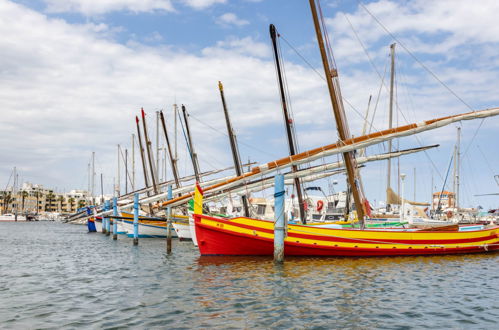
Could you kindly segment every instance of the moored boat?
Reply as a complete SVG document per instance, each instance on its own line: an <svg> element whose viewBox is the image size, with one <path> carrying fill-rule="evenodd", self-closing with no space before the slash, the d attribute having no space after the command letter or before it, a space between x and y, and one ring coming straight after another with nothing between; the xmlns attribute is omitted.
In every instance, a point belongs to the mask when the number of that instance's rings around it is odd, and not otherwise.
<svg viewBox="0 0 499 330"><path fill-rule="evenodd" d="M394 230L382 230L368 229L364 230L323 228L315 226L297 225L288 225L287 236L284 242L284 254L290 256L387 256L473 253L499 250L499 227L491 227L475 230L430 231L423 231L415 229ZM274 233L273 222L242 217L230 220L201 214L194 214L196 234L201 255L273 255L274 247Z"/></svg>
<svg viewBox="0 0 499 330"><path fill-rule="evenodd" d="M12 213L8 213L6 214L0 215L0 222L9 222L22 221L26 221L26 217L23 215L17 214L17 215Z"/></svg>

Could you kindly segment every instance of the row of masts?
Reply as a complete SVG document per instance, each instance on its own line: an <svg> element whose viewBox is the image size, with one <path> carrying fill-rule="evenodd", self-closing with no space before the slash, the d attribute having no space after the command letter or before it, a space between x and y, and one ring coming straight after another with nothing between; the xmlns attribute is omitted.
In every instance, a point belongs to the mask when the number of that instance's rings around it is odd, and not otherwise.
<svg viewBox="0 0 499 330"><path fill-rule="evenodd" d="M333 148L344 149L342 156L348 179L348 188L352 195L356 206L357 216L362 228L364 227L364 219L369 206L364 196L362 184L355 156L355 150L348 147L348 143L355 143L349 131L340 90L337 70L330 56L327 52L323 32L325 28L324 22L320 23L318 12L314 0L309 0L313 18L331 103L338 133L339 142ZM142 122L144 137L144 147L142 139L138 116L136 120L137 126L137 135L144 174L145 187L153 189L146 189L148 197L153 191L155 196L159 194L157 174L156 169L159 165L159 160L154 164L150 141L148 135L144 112L142 109ZM277 46L277 31L272 24L270 30L276 66L281 101L282 105L290 155L289 159L292 160L294 156L298 156L297 145L294 133L293 121L289 113L289 105L287 100L281 67L279 50ZM219 81L219 87L233 159L236 176L233 180L254 174L250 173L243 173L235 135L229 117L222 84ZM182 110L185 127L186 143L192 163L196 182L201 182L198 158L193 145L186 107L182 104ZM392 130L393 108L393 92L395 68L394 61L395 44L391 44L391 67L389 129L386 134L395 136L399 131L401 137L404 133L398 128ZM178 173L176 152L173 156L163 114L161 110L159 113L167 145L176 187L180 189L181 183ZM293 177L295 189L297 195L301 222L306 222L305 211L299 175ZM249 217L249 207L246 194L242 194L242 202L245 215ZM390 179L391 163L388 156L388 165L387 186L390 187ZM292 174L300 170L297 163L291 163ZM418 126L406 127L403 129L418 131ZM392 152L391 139L387 139L389 144L388 155ZM173 202L184 200L186 196L178 196ZM156 144L159 144L159 139L157 134ZM368 142L360 145L369 146ZM159 131L158 121L156 127Z"/></svg>

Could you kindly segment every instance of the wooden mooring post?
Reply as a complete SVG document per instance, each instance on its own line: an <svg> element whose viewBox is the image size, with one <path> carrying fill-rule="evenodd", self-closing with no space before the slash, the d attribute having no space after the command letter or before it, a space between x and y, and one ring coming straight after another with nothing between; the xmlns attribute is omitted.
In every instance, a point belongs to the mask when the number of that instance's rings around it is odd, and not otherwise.
<svg viewBox="0 0 499 330"><path fill-rule="evenodd" d="M284 185L284 175L278 173L275 177L275 182L274 205L275 212L274 235L274 262L279 263L284 263L284 248L285 230L287 225L286 222L284 208L284 196L285 192Z"/></svg>
<svg viewBox="0 0 499 330"><path fill-rule="evenodd" d="M107 221L109 221L109 219L103 216L102 217L102 232L103 234L107 234ZM104 211L106 211L110 209L109 199L104 202Z"/></svg>
<svg viewBox="0 0 499 330"><path fill-rule="evenodd" d="M113 240L117 240L118 234L117 224L118 220L117 218L113 218ZM113 214L115 217L118 216L118 212L117 197L114 197L113 200Z"/></svg>
<svg viewBox="0 0 499 330"><path fill-rule="evenodd" d="M134 195L134 205L133 207L134 213L133 230L134 228L133 237L133 245L138 245L138 240L139 232L138 234L139 216L139 195L140 194L136 193Z"/></svg>
<svg viewBox="0 0 499 330"><path fill-rule="evenodd" d="M167 241L166 239L167 247L166 245L167 254L171 254L172 250L172 232L171 234L172 226L172 215L171 208L172 207L168 206L166 211L167 213ZM172 189L172 185L168 185L168 190L167 199L169 200L173 198Z"/></svg>

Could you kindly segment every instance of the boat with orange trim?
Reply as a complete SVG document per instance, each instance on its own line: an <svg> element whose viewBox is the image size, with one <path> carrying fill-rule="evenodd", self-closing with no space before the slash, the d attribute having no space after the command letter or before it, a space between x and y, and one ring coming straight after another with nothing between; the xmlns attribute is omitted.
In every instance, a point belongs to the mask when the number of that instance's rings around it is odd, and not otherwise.
<svg viewBox="0 0 499 330"><path fill-rule="evenodd" d="M489 252L499 250L499 226L487 226L473 227L456 225L448 230L390 229L342 229L294 224L287 224L287 234L284 241L284 254L290 256L386 256L455 254ZM194 221L199 250L201 255L273 255L274 247L274 223L270 221L239 217L231 219L204 215L202 208L202 191L200 187L196 187L195 194Z"/></svg>

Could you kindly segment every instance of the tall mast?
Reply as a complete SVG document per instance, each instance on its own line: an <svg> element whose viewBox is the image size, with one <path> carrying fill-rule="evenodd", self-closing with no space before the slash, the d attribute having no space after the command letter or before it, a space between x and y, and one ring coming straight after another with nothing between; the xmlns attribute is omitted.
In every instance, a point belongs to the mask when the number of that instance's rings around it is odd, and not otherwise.
<svg viewBox="0 0 499 330"><path fill-rule="evenodd" d="M395 64L395 43L390 45L391 66L390 85L389 115L389 119L388 121L389 127L391 130L393 123L393 96L394 86ZM387 161L387 193L388 195L388 190L391 186L391 160L390 157ZM392 149L392 140L388 140L388 153L391 153ZM387 203L386 208L389 212L391 205Z"/></svg>
<svg viewBox="0 0 499 330"><path fill-rule="evenodd" d="M146 145L146 149L149 163L151 172L151 176L153 188L155 194L158 194L157 183L156 179L155 166L153 158L153 156L151 148L151 142L148 137L147 131L147 127L145 119L145 113L143 109L143 107L141 110L143 127L144 133L144 138Z"/></svg>
<svg viewBox="0 0 499 330"><path fill-rule="evenodd" d="M178 188L180 187L180 182L179 178L177 165L177 161L172 153L170 142L165 122L164 115L162 111L160 111L160 119L162 124L163 130L167 145L168 151L170 157L170 161L174 178L177 189Z"/></svg>
<svg viewBox="0 0 499 330"><path fill-rule="evenodd" d="M459 210L459 205L460 175L460 148L461 128L457 126L457 137L456 158L456 187L455 196L456 200L455 205L456 203L456 209Z"/></svg>
<svg viewBox="0 0 499 330"><path fill-rule="evenodd" d="M190 132L189 124L188 119L188 115L186 109L184 105L182 105L182 109L184 120L186 127L186 132L188 140L190 156L193 164L194 172L196 180L198 183L200 181L199 170L199 166L197 158L197 154L195 153Z"/></svg>
<svg viewBox="0 0 499 330"><path fill-rule="evenodd" d="M135 136L133 133L131 138L132 152L132 156L131 154L132 162L132 191L136 190L135 189Z"/></svg>
<svg viewBox="0 0 499 330"><path fill-rule="evenodd" d="M175 152L174 159L177 160L178 158L177 139L177 117L178 107L176 103L174 105L174 146Z"/></svg>
<svg viewBox="0 0 499 330"><path fill-rule="evenodd" d="M91 193L92 205L95 205L94 195L95 181L95 152L92 152L92 171L91 188Z"/></svg>
<svg viewBox="0 0 499 330"><path fill-rule="evenodd" d="M87 165L88 182L87 183L87 193L90 193L91 181L91 165L90 161Z"/></svg>
<svg viewBox="0 0 499 330"><path fill-rule="evenodd" d="M292 127L293 124L289 114L282 75L281 69L280 58L277 45L277 34L275 26L271 23L269 28L272 41L274 56L278 78L281 102L283 111L286 130L290 155L292 156L296 154L296 143ZM298 177L294 177L294 182L298 200L301 223L306 224L306 217L303 198L300 180ZM295 172L299 169L296 165L292 166L292 171Z"/></svg>
<svg viewBox="0 0 499 330"><path fill-rule="evenodd" d="M146 188L147 188L151 185L149 185L149 180L147 172L147 168L145 158L144 151L140 129L139 123L139 119L136 115L137 138L139 143L140 156L141 156L143 170L144 178L144 183Z"/></svg>
<svg viewBox="0 0 499 330"><path fill-rule="evenodd" d="M159 147L160 149L159 142L159 111L156 111L156 167L157 181L160 182L160 162Z"/></svg>
<svg viewBox="0 0 499 330"><path fill-rule="evenodd" d="M128 194L128 177L129 179L128 170L128 149L125 149L125 182L125 194Z"/></svg>
<svg viewBox="0 0 499 330"><path fill-rule="evenodd" d="M119 197L120 195L120 180L121 176L120 169L120 146L118 143L117 150L117 163L118 161L117 168L117 178L116 191L117 195L115 196Z"/></svg>
<svg viewBox="0 0 499 330"><path fill-rule="evenodd" d="M233 158L236 175L239 176L243 174L240 158L239 152L235 136L230 120L225 99L222 83L219 80L219 88L223 107L229 139ZM247 196L242 194L241 198L245 217L249 217L250 216L247 198Z"/></svg>
<svg viewBox="0 0 499 330"><path fill-rule="evenodd" d="M339 88L338 73L336 69L330 69L328 58L326 54L322 32L319 22L316 5L314 0L309 0L314 22L314 25L319 46L329 92L334 114L339 137L342 142L351 137L350 135L346 121L340 90ZM360 222L361 228L365 228L364 217L365 213L364 208L364 198L362 192L359 187L359 183L357 177L357 172L354 152L345 152L343 155L344 160L356 207L358 218Z"/></svg>
<svg viewBox="0 0 499 330"><path fill-rule="evenodd" d="M17 193L17 180L18 178L17 171L16 167L14 167L13 182L12 196L13 200L15 199L15 220L17 221L18 202Z"/></svg>
<svg viewBox="0 0 499 330"><path fill-rule="evenodd" d="M101 204L105 203L104 202L103 184L103 173L100 174L100 178L101 194Z"/></svg>

